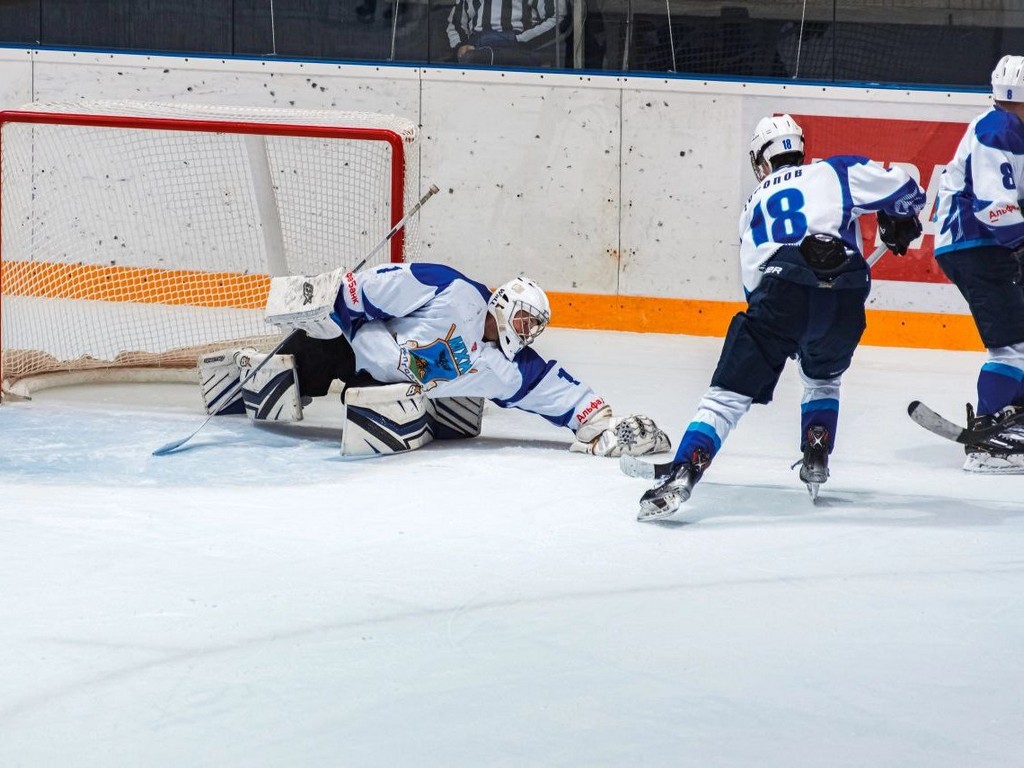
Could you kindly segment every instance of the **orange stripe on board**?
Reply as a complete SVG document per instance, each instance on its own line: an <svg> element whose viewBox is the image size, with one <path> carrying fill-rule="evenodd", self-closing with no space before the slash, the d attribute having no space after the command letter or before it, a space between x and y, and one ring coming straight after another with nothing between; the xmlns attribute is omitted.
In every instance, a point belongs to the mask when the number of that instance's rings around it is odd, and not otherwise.
<svg viewBox="0 0 1024 768"><path fill-rule="evenodd" d="M88 265L65 265L42 262L3 262L1 277L5 294L39 297L249 309L260 309L265 306L270 280L269 276L146 268ZM550 293L554 327L724 337L733 316L747 305L739 302L565 293ZM971 317L964 315L867 310L868 326L862 342L870 345L976 351L983 349Z"/></svg>
<svg viewBox="0 0 1024 768"><path fill-rule="evenodd" d="M80 299L118 302L149 303L247 309L259 309L265 306L270 280L269 276L146 268L90 265L67 265L44 262L13 262L3 262L1 277L5 294L49 298Z"/></svg>
<svg viewBox="0 0 1024 768"><path fill-rule="evenodd" d="M679 334L724 337L733 316L746 307L746 303L639 297L559 293L550 293L553 326L586 329ZM862 340L866 345L977 351L983 348L971 317L966 315L867 310L867 328Z"/></svg>

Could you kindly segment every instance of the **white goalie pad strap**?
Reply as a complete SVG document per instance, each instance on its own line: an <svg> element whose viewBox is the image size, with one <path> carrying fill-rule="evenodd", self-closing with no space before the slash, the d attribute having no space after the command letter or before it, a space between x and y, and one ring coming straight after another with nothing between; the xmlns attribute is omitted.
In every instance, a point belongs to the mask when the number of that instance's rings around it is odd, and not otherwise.
<svg viewBox="0 0 1024 768"><path fill-rule="evenodd" d="M419 448L432 441L434 434L434 421L427 399L415 386L401 383L388 385L347 388L344 393L345 419L340 455L353 458L403 452Z"/></svg>
<svg viewBox="0 0 1024 768"><path fill-rule="evenodd" d="M299 394L293 355L273 355L242 387L242 397L247 415L253 420L283 422L293 422L302 420L302 407ZM239 362L240 375L243 379L266 358L264 354L240 355Z"/></svg>
<svg viewBox="0 0 1024 768"><path fill-rule="evenodd" d="M204 406L208 414L222 413L227 411L236 403L241 401L242 395L240 389L227 397L240 381L239 368L235 358L240 351L237 347L199 356L197 367Z"/></svg>
<svg viewBox="0 0 1024 768"><path fill-rule="evenodd" d="M344 275L345 269L338 270L313 276L285 276L272 278L265 311L265 321L275 325L298 328L306 332L310 337L324 339L336 338L341 335L341 329L331 318Z"/></svg>
<svg viewBox="0 0 1024 768"><path fill-rule="evenodd" d="M429 399L430 411L435 423L435 438L440 440L469 438L478 436L481 432L484 407L484 399L476 397L447 397Z"/></svg>

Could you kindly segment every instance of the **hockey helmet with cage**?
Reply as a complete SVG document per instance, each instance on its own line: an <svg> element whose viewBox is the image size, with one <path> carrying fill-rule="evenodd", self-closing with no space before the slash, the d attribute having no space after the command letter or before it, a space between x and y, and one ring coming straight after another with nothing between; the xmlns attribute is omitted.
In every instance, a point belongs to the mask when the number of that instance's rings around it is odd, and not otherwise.
<svg viewBox="0 0 1024 768"><path fill-rule="evenodd" d="M778 156L793 153L799 153L802 162L804 151L804 141L802 129L789 114L763 118L758 122L750 142L750 161L756 177L760 182L773 171L772 159Z"/></svg>
<svg viewBox="0 0 1024 768"><path fill-rule="evenodd" d="M521 275L497 288L492 294L488 303L488 310L496 321L499 345L507 358L511 360L525 347L531 344L544 329L550 320L550 305L546 294L533 280Z"/></svg>
<svg viewBox="0 0 1024 768"><path fill-rule="evenodd" d="M992 73L992 91L995 101L1014 102L1024 102L1024 56L1005 55L1001 58Z"/></svg>

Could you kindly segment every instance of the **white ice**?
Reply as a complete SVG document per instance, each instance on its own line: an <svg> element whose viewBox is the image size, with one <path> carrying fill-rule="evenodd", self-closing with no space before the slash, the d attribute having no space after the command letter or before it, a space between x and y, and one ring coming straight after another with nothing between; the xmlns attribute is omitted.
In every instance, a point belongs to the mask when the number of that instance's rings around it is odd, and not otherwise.
<svg viewBox="0 0 1024 768"><path fill-rule="evenodd" d="M962 450L910 422L905 404L917 398L959 422L973 391L981 354L861 347L847 376L831 478L815 507L789 465L798 458L799 382L790 364L771 403L747 414L676 521L636 523L637 500L647 484L621 475L615 461L568 453L568 434L529 414L488 407L482 438L464 443L437 443L411 454L358 462L340 461L334 430L276 431L253 428L241 416L214 419L183 453L156 458L150 452L202 423L196 390L182 384L66 388L0 409L0 766L595 766L992 768L1024 766L1024 476L972 476L961 471ZM711 376L721 340L550 329L537 346L604 393L620 412L647 411L677 439Z"/></svg>

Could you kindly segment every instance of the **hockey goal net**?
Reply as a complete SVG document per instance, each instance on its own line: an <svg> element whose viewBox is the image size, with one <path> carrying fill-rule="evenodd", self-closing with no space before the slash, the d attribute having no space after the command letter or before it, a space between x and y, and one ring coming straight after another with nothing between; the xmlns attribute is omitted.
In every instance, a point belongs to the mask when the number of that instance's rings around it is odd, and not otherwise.
<svg viewBox="0 0 1024 768"><path fill-rule="evenodd" d="M6 393L24 394L40 386L79 380L177 378L169 372L194 370L198 354L236 343L266 348L278 341L277 330L262 320L271 275L321 273L358 264L418 199L418 130L411 121L391 116L340 112L114 102L78 102L69 105L37 104L0 114L0 380ZM370 262L415 260L419 239L415 216Z"/></svg>

